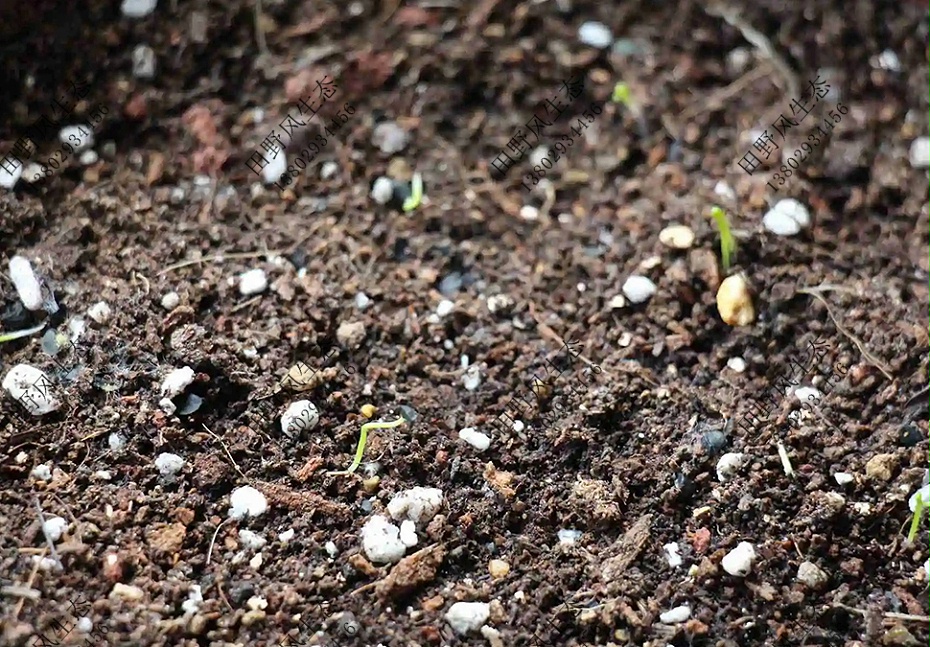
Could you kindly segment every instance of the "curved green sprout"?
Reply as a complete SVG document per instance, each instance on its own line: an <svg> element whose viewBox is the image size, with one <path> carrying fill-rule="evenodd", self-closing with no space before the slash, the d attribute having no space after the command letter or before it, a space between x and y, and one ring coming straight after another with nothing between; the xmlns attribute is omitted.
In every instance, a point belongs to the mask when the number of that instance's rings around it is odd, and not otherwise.
<svg viewBox="0 0 930 647"><path fill-rule="evenodd" d="M913 543L918 531L922 514L927 506L923 501L921 494L917 493L916 500L915 509L907 539L907 543Z"/></svg>
<svg viewBox="0 0 930 647"><path fill-rule="evenodd" d="M0 343L2 343L25 337L40 331L45 327L45 322L35 327L0 335Z"/></svg>
<svg viewBox="0 0 930 647"><path fill-rule="evenodd" d="M617 82L614 87L611 99L614 103L619 103L625 106L629 109L632 109L632 102L630 90L628 85L622 82Z"/></svg>
<svg viewBox="0 0 930 647"><path fill-rule="evenodd" d="M715 206L711 210L711 215L717 224L720 231L720 237L721 259L724 272L726 272L729 268L736 249L736 242L732 235L726 215L724 211L719 207Z"/></svg>
<svg viewBox="0 0 930 647"><path fill-rule="evenodd" d="M370 422L362 425L358 444L354 460L347 470L341 471L332 471L327 473L330 475L345 475L352 474L359 467L364 453L364 449L366 444L368 431L374 429L382 429L393 428L403 424L407 421L402 417L390 422Z"/></svg>
<svg viewBox="0 0 930 647"><path fill-rule="evenodd" d="M404 202L402 207L404 212L408 212L413 210L419 206L422 200L423 194L423 184L421 175L418 173L414 173L411 183L411 194Z"/></svg>

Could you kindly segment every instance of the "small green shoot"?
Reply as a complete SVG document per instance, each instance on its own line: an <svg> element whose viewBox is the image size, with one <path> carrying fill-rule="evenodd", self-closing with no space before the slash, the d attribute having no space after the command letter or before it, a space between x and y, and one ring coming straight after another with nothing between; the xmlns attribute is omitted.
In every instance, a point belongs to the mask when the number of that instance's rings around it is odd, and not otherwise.
<svg viewBox="0 0 930 647"><path fill-rule="evenodd" d="M631 93L628 85L622 82L617 82L614 87L611 99L614 103L620 103L629 109L633 110L631 95Z"/></svg>
<svg viewBox="0 0 930 647"><path fill-rule="evenodd" d="M731 265L733 256L735 255L736 243L732 235L725 212L720 207L714 206L711 210L711 215L717 224L720 234L720 243L722 266L725 273Z"/></svg>
<svg viewBox="0 0 930 647"><path fill-rule="evenodd" d="M341 471L333 471L327 473L330 475L345 475L352 474L359 466L362 460L369 430L393 428L402 425L407 421L402 417L390 422L370 422L362 425L358 444L354 460L347 470Z"/></svg>
<svg viewBox="0 0 930 647"><path fill-rule="evenodd" d="M404 202L402 206L404 212L409 212L417 208L421 203L423 195L423 184L421 175L418 173L414 173L411 183L411 194Z"/></svg>
<svg viewBox="0 0 930 647"><path fill-rule="evenodd" d="M46 327L44 323L35 327L0 335L0 343L2 343L25 337L40 331Z"/></svg>
<svg viewBox="0 0 930 647"><path fill-rule="evenodd" d="M920 521L924 511L926 509L926 505L923 501L922 496L919 492L916 496L916 505L907 539L907 543L913 543L919 529Z"/></svg>

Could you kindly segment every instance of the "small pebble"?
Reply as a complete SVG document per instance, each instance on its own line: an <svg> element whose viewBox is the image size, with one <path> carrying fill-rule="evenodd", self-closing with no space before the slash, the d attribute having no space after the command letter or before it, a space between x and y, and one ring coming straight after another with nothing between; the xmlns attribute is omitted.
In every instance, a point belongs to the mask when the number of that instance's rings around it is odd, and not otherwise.
<svg viewBox="0 0 930 647"><path fill-rule="evenodd" d="M543 159L547 158L549 154L549 149L545 146L538 146L532 150L530 154L530 165L534 166L542 165Z"/></svg>
<svg viewBox="0 0 930 647"><path fill-rule="evenodd" d="M99 156L97 152L91 149L84 151L80 153L78 159L80 164L84 166L89 166L96 163L99 159Z"/></svg>
<svg viewBox="0 0 930 647"><path fill-rule="evenodd" d="M682 565L683 561L679 553L679 546L677 542L674 542L663 545L663 550L665 551L669 567L676 568Z"/></svg>
<svg viewBox="0 0 930 647"><path fill-rule="evenodd" d="M244 486L236 489L230 494L230 505L229 516L235 519L239 519L249 516L258 516L264 513L268 507L266 498L261 492L250 486Z"/></svg>
<svg viewBox="0 0 930 647"><path fill-rule="evenodd" d="M51 468L46 464L41 464L36 466L30 471L30 476L37 480L44 481L50 481L52 477Z"/></svg>
<svg viewBox="0 0 930 647"><path fill-rule="evenodd" d="M689 249L693 244L695 237L693 230L689 227L682 225L671 225L662 229L659 235L660 242L668 247L675 249Z"/></svg>
<svg viewBox="0 0 930 647"><path fill-rule="evenodd" d="M336 333L337 340L345 349L354 349L359 347L365 339L366 331L365 326L363 322L348 322L344 321L338 327Z"/></svg>
<svg viewBox="0 0 930 647"><path fill-rule="evenodd" d="M626 299L623 295L614 295L608 303L608 307L613 310L620 309L624 308L627 304Z"/></svg>
<svg viewBox="0 0 930 647"><path fill-rule="evenodd" d="M755 312L748 286L741 273L728 277L721 283L716 296L717 308L722 320L730 326L745 326L751 324L755 318Z"/></svg>
<svg viewBox="0 0 930 647"><path fill-rule="evenodd" d="M851 483L855 480L854 476L851 474L843 472L838 472L834 474L834 478L837 483L842 486Z"/></svg>
<svg viewBox="0 0 930 647"><path fill-rule="evenodd" d="M157 5L157 0L124 0L121 4L121 13L128 18L142 18L152 13Z"/></svg>
<svg viewBox="0 0 930 647"><path fill-rule="evenodd" d="M660 614L659 619L663 624L674 624L684 622L690 618L691 610L689 606L683 605L671 609Z"/></svg>
<svg viewBox="0 0 930 647"><path fill-rule="evenodd" d="M476 363L475 365L469 366L463 375L462 379L464 388L469 391L473 391L478 388L481 382L481 375L479 367Z"/></svg>
<svg viewBox="0 0 930 647"><path fill-rule="evenodd" d="M489 561L489 572L494 579L500 579L506 577L510 571L510 566L508 562L498 559L493 559Z"/></svg>
<svg viewBox="0 0 930 647"><path fill-rule="evenodd" d="M354 301L357 308L362 311L366 309L372 302L370 298L363 292L358 292L355 296Z"/></svg>
<svg viewBox="0 0 930 647"><path fill-rule="evenodd" d="M118 451L122 449L125 445L125 438L121 435L114 432L108 435L108 444L111 451Z"/></svg>
<svg viewBox="0 0 930 647"><path fill-rule="evenodd" d="M584 23L579 27L578 34L578 38L583 44L600 49L608 48L613 43L613 36L609 28L601 22L589 21Z"/></svg>
<svg viewBox="0 0 930 647"><path fill-rule="evenodd" d="M371 189L370 196L375 202L381 205L387 204L392 198L394 191L394 183L390 178L382 176L376 179Z"/></svg>
<svg viewBox="0 0 930 647"><path fill-rule="evenodd" d="M260 268L256 268L242 273L239 277L239 291L242 296L250 296L258 294L265 291L268 286L268 281L267 276L264 270Z"/></svg>
<svg viewBox="0 0 930 647"><path fill-rule="evenodd" d="M339 553L338 549L336 545L333 541L327 541L324 545L324 549L331 558L335 558Z"/></svg>
<svg viewBox="0 0 930 647"><path fill-rule="evenodd" d="M162 298L161 301L161 306L165 309L170 311L177 307L180 303L180 297L177 292L167 292Z"/></svg>
<svg viewBox="0 0 930 647"><path fill-rule="evenodd" d="M293 438L299 436L301 432L315 428L319 421L319 414L317 409L313 403L308 400L299 400L290 404L281 417L280 423L282 431L286 436Z"/></svg>
<svg viewBox="0 0 930 647"><path fill-rule="evenodd" d="M799 387L794 389L794 394L800 403L805 404L810 402L819 400L822 398L822 394L818 389L811 387ZM786 393L786 395L790 393L792 387L788 387L789 393Z"/></svg>
<svg viewBox="0 0 930 647"><path fill-rule="evenodd" d="M9 155L6 162L0 166L0 187L8 190L12 190L23 174L24 170L23 164L15 160ZM30 177L34 177L33 173Z"/></svg>
<svg viewBox="0 0 930 647"><path fill-rule="evenodd" d="M644 276L638 275L631 275L624 283L622 287L622 292L631 303L638 304L642 303L646 301L655 294L657 287L651 280Z"/></svg>
<svg viewBox="0 0 930 647"><path fill-rule="evenodd" d="M414 546L418 543L418 539L414 522L409 520L406 520L401 523L399 536L402 543L409 548Z"/></svg>
<svg viewBox="0 0 930 647"><path fill-rule="evenodd" d="M718 181L714 188L714 193L719 196L732 201L736 200L736 195L732 188L726 182L722 181Z"/></svg>
<svg viewBox="0 0 930 647"><path fill-rule="evenodd" d="M61 406L61 401L53 394L52 385L45 373L39 369L25 364L17 364L11 368L3 379L2 386L13 399L22 403L32 416L39 416L53 412Z"/></svg>
<svg viewBox="0 0 930 647"><path fill-rule="evenodd" d="M339 164L333 161L326 161L322 166L320 172L320 176L322 180L327 180L333 177L337 174L339 170Z"/></svg>
<svg viewBox="0 0 930 647"><path fill-rule="evenodd" d="M925 169L930 167L930 138L926 137L919 137L912 142L909 152L909 160L912 167L916 169Z"/></svg>
<svg viewBox="0 0 930 647"><path fill-rule="evenodd" d="M361 528L361 535L362 549L369 560L376 563L393 563L398 561L405 555L406 547L400 538L400 531L398 527L389 521L386 517L375 515Z"/></svg>
<svg viewBox="0 0 930 647"><path fill-rule="evenodd" d="M66 520L58 516L53 516L46 519L42 526L43 532L49 539L53 543L58 541L68 527Z"/></svg>
<svg viewBox="0 0 930 647"><path fill-rule="evenodd" d="M155 465L162 476L172 476L182 469L185 463L184 459L177 455L172 453L161 453L155 460Z"/></svg>
<svg viewBox="0 0 930 647"><path fill-rule="evenodd" d="M90 632L93 628L93 623L90 618L85 616L79 619L76 627L79 633L85 634Z"/></svg>
<svg viewBox="0 0 930 647"><path fill-rule="evenodd" d="M479 629L488 619L490 615L490 604L482 602L455 602L445 614L445 619L456 634L463 636L471 632Z"/></svg>
<svg viewBox="0 0 930 647"><path fill-rule="evenodd" d="M742 541L736 547L725 555L722 560L721 565L726 572L731 575L744 577L750 573L753 563L757 556L751 543Z"/></svg>
<svg viewBox="0 0 930 647"><path fill-rule="evenodd" d="M203 601L202 590L200 585L192 584L188 592L188 596L186 600L182 602L181 606L186 615L192 615L198 611Z"/></svg>
<svg viewBox="0 0 930 647"><path fill-rule="evenodd" d="M145 79L152 79L155 75L155 67L156 59L154 50L150 47L146 45L137 45L132 52L132 73L136 78Z"/></svg>
<svg viewBox="0 0 930 647"><path fill-rule="evenodd" d="M163 398L173 398L181 393L193 382L194 372L191 367L186 366L182 368L172 370L164 379L160 387L160 393Z"/></svg>
<svg viewBox="0 0 930 647"><path fill-rule="evenodd" d="M238 536L241 544L247 549L252 550L260 550L266 545L267 541L264 537L248 529L240 529L238 532Z"/></svg>
<svg viewBox="0 0 930 647"><path fill-rule="evenodd" d="M472 428L465 428L459 431L458 435L460 439L466 442L480 451L485 451L490 445L491 440L490 437L483 433L477 431Z"/></svg>
<svg viewBox="0 0 930 647"><path fill-rule="evenodd" d="M287 172L287 157L283 147L279 147L274 153L269 152L266 158L266 165L261 168L262 179L265 184L274 184L279 182L283 174Z"/></svg>
<svg viewBox="0 0 930 647"><path fill-rule="evenodd" d="M288 543L295 535L295 529L291 528L278 534L278 539L283 543Z"/></svg>
<svg viewBox="0 0 930 647"><path fill-rule="evenodd" d="M741 453L730 452L723 455L718 461L716 467L716 473L720 482L725 482L731 479L742 465L746 462L747 457Z"/></svg>
<svg viewBox="0 0 930 647"><path fill-rule="evenodd" d="M727 367L735 372L739 373L743 373L746 369L746 363L744 359L740 357L734 357L727 360Z"/></svg>
<svg viewBox="0 0 930 647"><path fill-rule="evenodd" d="M786 198L778 201L763 217L763 225L765 229L779 236L793 236L810 225L810 215L808 209L796 199Z"/></svg>
<svg viewBox="0 0 930 647"><path fill-rule="evenodd" d="M821 590L827 583L829 578L826 573L810 561L804 561L799 566L797 576L797 580L814 590Z"/></svg>
<svg viewBox="0 0 930 647"><path fill-rule="evenodd" d="M925 515L927 509L930 508L930 485L923 485L918 491L911 495L908 504L911 512L916 512L916 509L918 496L920 496Z"/></svg>
<svg viewBox="0 0 930 647"><path fill-rule="evenodd" d="M582 531L571 529L560 529L557 534L560 544L564 546L573 546L582 535Z"/></svg>
<svg viewBox="0 0 930 647"><path fill-rule="evenodd" d="M101 325L106 324L109 320L112 313L111 309L107 303L103 301L99 301L89 308L87 312L88 316L97 323Z"/></svg>
<svg viewBox="0 0 930 647"><path fill-rule="evenodd" d="M444 317L453 312L455 305L453 301L446 299L441 300L436 309L436 314L440 317Z"/></svg>
<svg viewBox="0 0 930 647"><path fill-rule="evenodd" d="M94 137L92 128L88 124L67 125L59 131L59 141L63 144L68 144L72 146L75 153L79 153L92 147L94 143ZM79 144L74 143L79 140Z"/></svg>
<svg viewBox="0 0 930 647"><path fill-rule="evenodd" d="M10 276L20 300L28 310L37 311L43 308L44 301L40 283L28 259L17 254L11 258L8 264Z"/></svg>
<svg viewBox="0 0 930 647"><path fill-rule="evenodd" d="M502 312L502 314L506 314L514 306L514 300L506 294L497 294L489 297L488 296L487 303L488 310L492 313Z"/></svg>
<svg viewBox="0 0 930 647"><path fill-rule="evenodd" d="M539 210L535 207L531 205L523 205L519 212L520 217L528 221L534 221L538 220L539 214Z"/></svg>
<svg viewBox="0 0 930 647"><path fill-rule="evenodd" d="M391 155L401 151L406 147L409 140L408 134L399 126L395 122L387 121L378 124L374 129L372 135L372 144L386 154Z"/></svg>
<svg viewBox="0 0 930 647"><path fill-rule="evenodd" d="M133 601L138 601L143 599L144 593L139 587L126 585L117 581L114 585L109 597Z"/></svg>
<svg viewBox="0 0 930 647"><path fill-rule="evenodd" d="M396 494L387 505L387 511L394 520L408 520L420 524L427 524L442 508L444 497L442 489L417 486Z"/></svg>

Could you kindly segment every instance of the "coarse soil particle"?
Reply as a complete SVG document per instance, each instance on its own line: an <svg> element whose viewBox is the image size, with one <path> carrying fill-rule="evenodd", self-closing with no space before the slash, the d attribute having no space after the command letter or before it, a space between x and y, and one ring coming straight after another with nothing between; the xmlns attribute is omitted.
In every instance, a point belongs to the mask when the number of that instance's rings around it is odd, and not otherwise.
<svg viewBox="0 0 930 647"><path fill-rule="evenodd" d="M76 348L47 356L36 337L0 344L0 372L24 362L46 370L67 404L40 419L0 393L0 644L32 645L37 633L59 638L85 614L103 632L99 645L270 646L320 630L333 637L340 613L353 614L361 631L340 645L493 645L495 638L452 636L442 617L455 601L491 602L490 624L504 645L845 646L928 641L927 522L910 545L908 498L922 483L927 465L928 174L907 164L910 142L927 134L928 13L922 2L726 2L771 42L804 82L827 75L849 109L818 159L773 191L765 185L776 166L748 177L736 163L753 146L746 133L766 126L792 102L778 71L737 29L693 0L650 2L264 2L260 24L269 51L260 52L251 1L161 2L146 19L127 20L113 1L58 5L0 2L0 153L5 155L75 82L89 89L66 121L80 124L98 104L109 109L95 133L100 160L85 167L70 159L47 178L0 191L0 255L25 254L56 292L58 329L102 299L114 310L108 324L89 323ZM266 136L328 74L338 92L288 150L306 146L347 102L356 112L285 193L259 186L245 163ZM531 194L527 161L493 182L491 162L567 80L581 78L584 92L539 142L551 148L593 101L607 103ZM417 533L420 543L395 566L373 566L360 552L359 529L398 492L416 486L442 488L445 508ZM381 208L368 198L374 179L405 167L423 174L429 201L408 214ZM721 280L742 271L752 284L755 322L735 329L721 322L713 299ZM201 408L187 416L159 410L159 383L170 369L192 367ZM773 237L760 226L765 210L785 196L809 205L814 223L794 238ZM358 478L328 475L350 464L367 403L386 421L411 406L417 419L370 435ZM826 350L801 380L825 394L813 409L781 394L815 339ZM314 401L320 425L292 440L280 434L280 414L296 396ZM259 517L227 523L230 491L248 483L266 495L270 508ZM46 315L21 312L9 278L0 270L1 332L38 324ZM707 214L714 203L725 207L738 242L734 268L720 270L718 233ZM388 118L412 135L406 149L387 156L370 143L373 127ZM644 274L658 286L648 303L609 307L630 274ZM578 43L577 28L588 19L604 22L623 45L597 52ZM63 570L39 568L50 555L36 507L71 524L54 548ZM719 561L742 540L754 544L757 559L745 579L728 576ZM154 79L132 78L132 50L143 43L157 53ZM694 230L692 249L671 250L658 240L663 227L678 223ZM514 430L493 424L515 395L535 407ZM257 266L268 274L269 290L247 299L234 279ZM732 450L749 460L726 484L716 480L715 461ZM172 481L160 478L153 459L167 450L188 461ZM619 80L628 83L643 118L607 100ZM320 370L294 391L280 381L300 361ZM480 454L457 437L469 425L491 436L491 447ZM804 561L828 576L818 591L796 581ZM237 539L243 527L267 539L259 561ZM687 623L665 627L658 615L682 604L692 609ZM60 145L53 136L36 142L32 161L44 163ZM464 354L482 377L474 391L463 388ZM873 64L886 49L897 54L900 72ZM675 542L684 564L671 568L662 546ZM562 343L580 342L578 361L563 363ZM442 297L456 302L452 314L432 318ZM767 412L757 424L743 425L754 402ZM48 463L52 481L30 478L32 467ZM491 578L491 559L509 563L506 577ZM775 449L785 446L795 475L788 477ZM573 546L558 540L563 528L583 531ZM181 304L167 314L159 303L175 291ZM736 47L749 52L746 68L734 69ZM111 433L125 435L126 447L111 450ZM339 164L336 174L319 179L325 162ZM525 203L538 209L535 221L520 217ZM737 355L746 361L744 373L726 367ZM853 483L837 486L836 472L853 473ZM364 310L354 304L359 291L372 301ZM722 180L736 199L714 192Z"/></svg>

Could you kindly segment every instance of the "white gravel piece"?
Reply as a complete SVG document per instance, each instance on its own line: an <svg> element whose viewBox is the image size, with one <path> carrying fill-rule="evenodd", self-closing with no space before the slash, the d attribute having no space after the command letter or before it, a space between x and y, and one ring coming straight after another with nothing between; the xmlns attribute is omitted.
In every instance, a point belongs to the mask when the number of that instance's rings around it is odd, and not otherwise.
<svg viewBox="0 0 930 647"><path fill-rule="evenodd" d="M99 160L99 156L97 152L91 149L83 151L79 155L78 160L80 164L84 166L88 166L94 164Z"/></svg>
<svg viewBox="0 0 930 647"><path fill-rule="evenodd" d="M18 159L14 159L11 154L5 158L6 161L0 167L0 187L11 191L24 173L24 166Z"/></svg>
<svg viewBox="0 0 930 647"><path fill-rule="evenodd" d="M44 301L41 289L41 285L28 259L19 255L14 255L8 263L9 274L20 300L28 310L37 311L43 308Z"/></svg>
<svg viewBox="0 0 930 647"><path fill-rule="evenodd" d="M376 563L393 563L398 561L405 555L406 547L400 538L400 531L398 527L381 515L375 515L364 525L361 531L361 539L363 551L369 560Z"/></svg>
<svg viewBox="0 0 930 647"><path fill-rule="evenodd" d="M523 205L519 212L520 217L525 220L530 221L534 221L538 220L539 214L539 209L532 205Z"/></svg>
<svg viewBox="0 0 930 647"><path fill-rule="evenodd" d="M259 550L265 546L267 542L267 540L259 534L247 529L240 529L238 532L239 541L246 549L253 550Z"/></svg>
<svg viewBox="0 0 930 647"><path fill-rule="evenodd" d="M479 629L488 619L490 615L490 604L482 602L455 602L445 614L445 619L456 634L463 636L471 632Z"/></svg>
<svg viewBox="0 0 930 647"><path fill-rule="evenodd" d="M375 126L372 133L372 144L382 151L380 152L390 155L399 152L407 146L409 139L409 135L402 128L392 121L384 121Z"/></svg>
<svg viewBox="0 0 930 647"><path fill-rule="evenodd" d="M819 390L813 387L808 387L798 387L794 389L794 394L801 403L806 404L813 401L820 400L823 396ZM791 387L788 387L790 392Z"/></svg>
<svg viewBox="0 0 930 647"><path fill-rule="evenodd" d="M266 158L267 164L261 170L262 179L265 184L273 184L279 182L283 174L287 172L287 157L285 152L283 146L279 146L273 154L269 152Z"/></svg>
<svg viewBox="0 0 930 647"><path fill-rule="evenodd" d="M753 546L750 542L741 542L722 559L721 566L728 574L742 577L748 575L751 571L753 562L756 558L756 554Z"/></svg>
<svg viewBox="0 0 930 647"><path fill-rule="evenodd" d="M909 161L913 168L918 169L925 169L930 167L930 138L926 137L919 137L914 140L911 145L909 151Z"/></svg>
<svg viewBox="0 0 930 647"><path fill-rule="evenodd" d="M188 593L188 598L181 605L185 615L191 615L195 613L199 610L200 606L203 601L202 590L200 585L192 584Z"/></svg>
<svg viewBox="0 0 930 647"><path fill-rule="evenodd" d="M363 292L357 292L354 299L355 305L358 309L364 311L373 301Z"/></svg>
<svg viewBox="0 0 930 647"><path fill-rule="evenodd" d="M683 561L679 553L679 544L675 542L664 544L663 549L666 554L669 567L676 568L682 565Z"/></svg>
<svg viewBox="0 0 930 647"><path fill-rule="evenodd" d="M716 183L714 189L714 193L719 196L732 201L736 200L736 194L729 184L721 180Z"/></svg>
<svg viewBox="0 0 930 647"><path fill-rule="evenodd" d="M260 268L255 268L242 273L239 277L239 291L242 296L250 296L262 293L268 288L268 281L267 276L264 270Z"/></svg>
<svg viewBox="0 0 930 647"><path fill-rule="evenodd" d="M538 146L532 150L530 154L530 164L533 166L542 165L542 160L548 157L550 151L548 147L544 146Z"/></svg>
<svg viewBox="0 0 930 647"><path fill-rule="evenodd" d="M467 368L462 377L464 388L469 391L473 391L478 388L481 382L481 374L479 366L476 364Z"/></svg>
<svg viewBox="0 0 930 647"><path fill-rule="evenodd" d="M292 527L287 530L279 533L278 538L282 543L287 543L292 540L295 535L295 531Z"/></svg>
<svg viewBox="0 0 930 647"><path fill-rule="evenodd" d="M391 179L382 175L374 181L370 194L370 197L377 203L381 205L387 204L390 201L393 194L393 183Z"/></svg>
<svg viewBox="0 0 930 647"><path fill-rule="evenodd" d="M120 434L114 432L108 435L108 444L112 452L113 451L118 451L122 449L125 445L126 441L124 437Z"/></svg>
<svg viewBox="0 0 930 647"><path fill-rule="evenodd" d="M744 359L740 357L734 357L728 359L727 363L727 367L735 372L739 373L743 373L746 369L746 363Z"/></svg>
<svg viewBox="0 0 930 647"><path fill-rule="evenodd" d="M582 43L591 47L602 49L609 47L613 41L613 36L609 28L601 22L589 21L582 24L578 30L578 38Z"/></svg>
<svg viewBox="0 0 930 647"><path fill-rule="evenodd" d="M566 546L574 545L581 537L583 533L581 531L573 529L561 529L557 532L557 536L561 545Z"/></svg>
<svg viewBox="0 0 930 647"><path fill-rule="evenodd" d="M163 398L172 398L183 392L192 382L195 374L193 368L186 366L182 368L175 369L164 378L160 387L160 393Z"/></svg>
<svg viewBox="0 0 930 647"><path fill-rule="evenodd" d="M763 217L763 225L765 229L779 236L793 236L810 225L810 215L807 207L795 199L787 198L778 201Z"/></svg>
<svg viewBox="0 0 930 647"><path fill-rule="evenodd" d="M327 541L324 545L324 549L331 558L335 558L339 553L339 551L336 545L333 541Z"/></svg>
<svg viewBox="0 0 930 647"><path fill-rule="evenodd" d="M92 148L95 140L93 130L89 124L75 124L63 127L59 133L59 141L63 144L68 144L72 146L76 154ZM75 141L81 141L77 145Z"/></svg>
<svg viewBox="0 0 930 647"><path fill-rule="evenodd" d="M345 349L356 349L365 341L366 329L364 322L360 321L355 322L343 321L338 327L336 333L337 340Z"/></svg>
<svg viewBox="0 0 930 647"><path fill-rule="evenodd" d="M103 325L107 323L112 315L112 311L109 305L103 301L99 301L90 307L87 312L88 316L98 324Z"/></svg>
<svg viewBox="0 0 930 647"><path fill-rule="evenodd" d="M155 70L156 58L154 50L150 47L146 45L137 45L132 52L132 73L136 78L145 79L152 79L155 75Z"/></svg>
<svg viewBox="0 0 930 647"><path fill-rule="evenodd" d="M157 5L157 0L124 0L121 4L121 13L128 18L142 18L152 13Z"/></svg>
<svg viewBox="0 0 930 647"><path fill-rule="evenodd" d="M838 472L834 474L835 481L840 485L845 485L854 481L855 478L852 474L843 472Z"/></svg>
<svg viewBox="0 0 930 647"><path fill-rule="evenodd" d="M394 520L409 520L419 524L428 523L439 511L443 504L444 495L442 489L418 486L396 494L387 505L387 511Z"/></svg>
<svg viewBox="0 0 930 647"><path fill-rule="evenodd" d="M414 522L409 520L406 520L401 523L400 530L400 541L408 548L415 546L418 542L418 539Z"/></svg>
<svg viewBox="0 0 930 647"><path fill-rule="evenodd" d="M172 291L167 293L162 297L161 302L161 306L165 309L170 311L177 307L180 303L180 297L177 292Z"/></svg>
<svg viewBox="0 0 930 647"><path fill-rule="evenodd" d="M58 516L53 516L46 519L42 526L43 532L52 542L57 542L61 537L69 525L66 520Z"/></svg>
<svg viewBox="0 0 930 647"><path fill-rule="evenodd" d="M250 486L243 486L234 490L230 496L230 505L229 516L235 519L241 519L248 516L258 517L267 510L268 506L266 498L261 492Z"/></svg>
<svg viewBox="0 0 930 647"><path fill-rule="evenodd" d="M797 576L797 580L808 586L810 589L818 590L824 587L827 583L829 579L828 575L821 569L811 562L805 561L799 565Z"/></svg>
<svg viewBox="0 0 930 647"><path fill-rule="evenodd" d="M638 304L645 302L655 294L657 287L651 280L644 276L638 275L631 275L624 283L622 287L622 292L631 303Z"/></svg>
<svg viewBox="0 0 930 647"><path fill-rule="evenodd" d="M30 472L30 476L41 481L50 481L52 477L52 473L48 464L36 465Z"/></svg>
<svg viewBox="0 0 930 647"><path fill-rule="evenodd" d="M337 174L339 170L339 164L333 161L326 161L322 166L320 171L320 175L321 179L325 180L329 179Z"/></svg>
<svg viewBox="0 0 930 647"><path fill-rule="evenodd" d="M613 310L617 309L621 309L626 307L627 303L626 298L621 294L613 296L608 303L608 307Z"/></svg>
<svg viewBox="0 0 930 647"><path fill-rule="evenodd" d="M159 408L163 411L168 415L173 415L177 411L177 407L170 398L162 398L159 402Z"/></svg>
<svg viewBox="0 0 930 647"><path fill-rule="evenodd" d="M155 460L155 465L162 476L172 476L181 470L185 464L185 460L181 457L172 453L161 453Z"/></svg>
<svg viewBox="0 0 930 647"><path fill-rule="evenodd" d="M490 437L483 433L469 427L470 428L464 428L458 432L459 438L480 451L485 451L490 445L491 441Z"/></svg>
<svg viewBox="0 0 930 647"><path fill-rule="evenodd" d="M78 632L84 634L90 633L93 628L93 622L88 616L84 616L79 619L76 627Z"/></svg>
<svg viewBox="0 0 930 647"><path fill-rule="evenodd" d="M283 433L289 437L295 437L299 436L301 432L315 428L319 421L319 414L317 409L313 403L308 400L299 400L290 404L281 417L280 425Z"/></svg>
<svg viewBox="0 0 930 647"><path fill-rule="evenodd" d="M446 299L442 299L439 303L436 309L436 314L440 317L444 317L448 315L454 311L455 305L453 301Z"/></svg>
<svg viewBox="0 0 930 647"><path fill-rule="evenodd" d="M513 307L514 303L513 299L507 295L503 294L496 294L487 298L487 308L492 313L502 312L503 313L509 311L509 309Z"/></svg>
<svg viewBox="0 0 930 647"><path fill-rule="evenodd" d="M730 452L723 455L718 461L716 467L716 473L720 482L725 482L733 477L739 469L746 462L747 458L743 453Z"/></svg>
<svg viewBox="0 0 930 647"><path fill-rule="evenodd" d="M20 401L33 416L40 416L56 410L61 406L61 402L54 394L52 385L45 373L39 369L26 364L18 364L11 368L3 379L2 386L14 400Z"/></svg>
<svg viewBox="0 0 930 647"><path fill-rule="evenodd" d="M690 618L691 612L690 606L682 605L671 609L660 614L659 618L661 623L668 624L674 624L684 622Z"/></svg>
<svg viewBox="0 0 930 647"><path fill-rule="evenodd" d="M909 498L908 506L911 512L916 512L917 497L920 496L925 512L930 505L930 485L924 485Z"/></svg>

